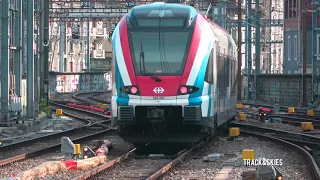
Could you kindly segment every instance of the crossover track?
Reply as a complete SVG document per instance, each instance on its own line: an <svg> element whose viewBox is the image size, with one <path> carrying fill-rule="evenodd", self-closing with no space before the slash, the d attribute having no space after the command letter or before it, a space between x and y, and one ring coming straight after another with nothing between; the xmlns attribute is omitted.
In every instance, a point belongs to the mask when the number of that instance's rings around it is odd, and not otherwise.
<svg viewBox="0 0 320 180"><path fill-rule="evenodd" d="M314 158L310 153L311 151L312 153L314 149L316 152L320 143L320 138L318 137L308 135L299 133L294 133L286 131L272 129L270 128L265 128L253 125L246 125L248 124L235 123L233 122L229 124L233 127L239 127L241 132L241 134L247 134L251 136L256 136L260 138L263 138L274 141L283 145L287 146L291 149L297 152L304 157L304 159L308 161L309 167L309 171L313 178L314 179L320 179L320 171L317 164L315 159Z"/></svg>

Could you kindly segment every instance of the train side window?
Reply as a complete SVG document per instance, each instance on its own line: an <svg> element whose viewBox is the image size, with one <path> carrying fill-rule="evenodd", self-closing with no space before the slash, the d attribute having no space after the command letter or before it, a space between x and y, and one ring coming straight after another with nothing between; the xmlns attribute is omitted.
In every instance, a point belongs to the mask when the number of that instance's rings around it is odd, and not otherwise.
<svg viewBox="0 0 320 180"><path fill-rule="evenodd" d="M225 73L226 71L226 87L230 87L230 56L226 56L226 66L225 71L226 69Z"/></svg>
<svg viewBox="0 0 320 180"><path fill-rule="evenodd" d="M228 59L230 59L230 78L231 82L230 85L231 83L230 88L234 87L233 86L233 56L232 56ZM232 93L232 89L230 89L231 91Z"/></svg>
<svg viewBox="0 0 320 180"><path fill-rule="evenodd" d="M211 50L207 65L206 71L205 78L204 80L208 83L213 84L213 50Z"/></svg>
<svg viewBox="0 0 320 180"><path fill-rule="evenodd" d="M223 73L222 64L222 55L223 54L219 53L218 58L218 70L217 68L218 74L218 86L220 93L222 89L222 82L223 82L222 80L223 76L222 78Z"/></svg>

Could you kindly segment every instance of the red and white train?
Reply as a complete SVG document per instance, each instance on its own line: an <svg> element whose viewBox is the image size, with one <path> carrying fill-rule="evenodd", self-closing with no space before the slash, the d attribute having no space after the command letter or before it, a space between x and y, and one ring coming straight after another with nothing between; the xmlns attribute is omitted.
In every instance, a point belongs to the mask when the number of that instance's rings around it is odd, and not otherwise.
<svg viewBox="0 0 320 180"><path fill-rule="evenodd" d="M236 56L237 50L235 42L227 32L190 6L179 4L154 3L135 7L118 23L112 38L114 57L113 61L112 102L112 126L119 126L119 134L125 140L136 144L143 143L177 142L181 143L188 142L195 142L208 133L213 133L215 129L234 117L236 113L237 91L237 60Z"/></svg>

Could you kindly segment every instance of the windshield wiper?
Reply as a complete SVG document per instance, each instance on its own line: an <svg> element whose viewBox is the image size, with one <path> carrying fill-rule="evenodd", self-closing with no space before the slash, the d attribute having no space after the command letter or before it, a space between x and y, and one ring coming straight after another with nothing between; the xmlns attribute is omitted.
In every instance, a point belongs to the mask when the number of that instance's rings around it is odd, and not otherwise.
<svg viewBox="0 0 320 180"><path fill-rule="evenodd" d="M151 76L151 78L152 78L158 82L161 82L161 79L157 76L156 75L149 72L145 70L140 70L141 73L145 75Z"/></svg>
<svg viewBox="0 0 320 180"><path fill-rule="evenodd" d="M151 73L146 70L145 69L145 65L144 56L145 58L142 46L142 42L141 44L141 48L140 57L140 71L142 74L151 76L151 78L158 82L161 82L161 79L157 76L156 75Z"/></svg>

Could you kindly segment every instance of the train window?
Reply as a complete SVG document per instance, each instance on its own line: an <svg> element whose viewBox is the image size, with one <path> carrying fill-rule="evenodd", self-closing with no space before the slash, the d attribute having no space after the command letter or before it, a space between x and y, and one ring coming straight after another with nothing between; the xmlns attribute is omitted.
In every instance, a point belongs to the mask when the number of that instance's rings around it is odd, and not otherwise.
<svg viewBox="0 0 320 180"><path fill-rule="evenodd" d="M226 85L224 86L229 87L230 87L230 57L228 56L227 55L225 59L226 59L225 65L226 64L225 69L226 77L226 81L225 79Z"/></svg>
<svg viewBox="0 0 320 180"><path fill-rule="evenodd" d="M139 32L134 31L130 33L131 39L130 46L136 75L140 76L144 74L140 72L145 70L151 73L159 75L182 75L186 62L186 54L188 51L189 38L190 32L177 32L173 31L157 32L145 32L147 31Z"/></svg>
<svg viewBox="0 0 320 180"><path fill-rule="evenodd" d="M137 26L140 27L184 27L186 19L184 18L177 18L171 19L173 18L168 19L158 18L150 18L146 19L137 19Z"/></svg>
<svg viewBox="0 0 320 180"><path fill-rule="evenodd" d="M230 78L231 82L230 85L231 83L230 87L230 91L232 91L232 89L231 89L233 86L233 57L230 57Z"/></svg>
<svg viewBox="0 0 320 180"><path fill-rule="evenodd" d="M208 83L213 84L213 50L211 50L207 65L206 71L205 78L204 80Z"/></svg>
<svg viewBox="0 0 320 180"><path fill-rule="evenodd" d="M220 55L218 51L217 51L216 66L217 81L216 85L219 92L220 85L219 87L220 79L219 81L220 77L220 73L219 75L220 71L219 72L220 67L219 69L220 61L219 63Z"/></svg>

